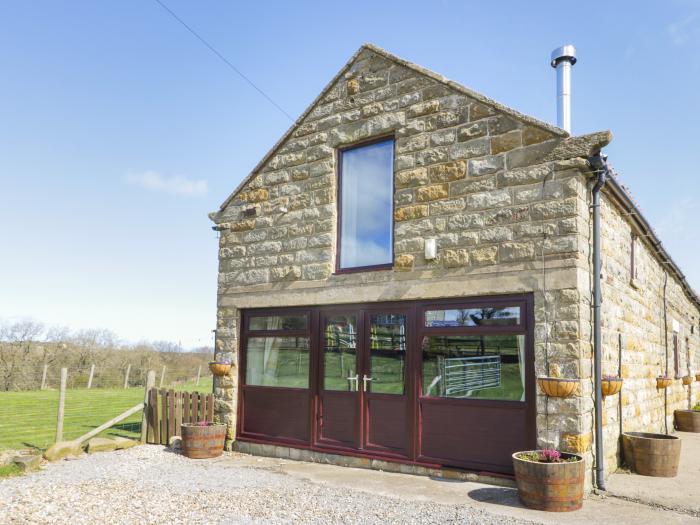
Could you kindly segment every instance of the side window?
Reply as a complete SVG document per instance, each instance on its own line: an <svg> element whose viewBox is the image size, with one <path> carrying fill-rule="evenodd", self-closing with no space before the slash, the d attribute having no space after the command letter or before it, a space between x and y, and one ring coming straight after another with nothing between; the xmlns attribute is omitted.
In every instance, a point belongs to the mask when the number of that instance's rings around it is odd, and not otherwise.
<svg viewBox="0 0 700 525"><path fill-rule="evenodd" d="M393 263L393 179L394 139L388 139L366 145L354 147L339 151L339 211L339 235L337 251L337 270L390 267Z"/></svg>
<svg viewBox="0 0 700 525"><path fill-rule="evenodd" d="M631 239L630 262L630 281L631 285L635 287L639 285L639 253L638 239L637 235L633 233Z"/></svg>
<svg viewBox="0 0 700 525"><path fill-rule="evenodd" d="M674 332L673 337L673 347L674 369L674 377L677 379L681 378L680 367L681 369L680 356L679 340L678 333Z"/></svg>

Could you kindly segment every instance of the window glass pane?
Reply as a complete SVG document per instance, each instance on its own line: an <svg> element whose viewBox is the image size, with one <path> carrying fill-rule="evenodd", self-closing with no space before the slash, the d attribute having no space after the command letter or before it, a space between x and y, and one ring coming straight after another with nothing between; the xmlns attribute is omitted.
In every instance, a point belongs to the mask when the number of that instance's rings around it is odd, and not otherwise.
<svg viewBox="0 0 700 525"><path fill-rule="evenodd" d="M249 323L249 330L305 330L307 327L306 315L300 315L298 316L275 316L251 317Z"/></svg>
<svg viewBox="0 0 700 525"><path fill-rule="evenodd" d="M275 387L289 387L308 388L309 376L309 339L305 337L250 337L247 344L246 365L246 384Z"/></svg>
<svg viewBox="0 0 700 525"><path fill-rule="evenodd" d="M324 371L323 386L324 390L348 391L357 391L358 382L355 378L357 373L356 358L357 322L354 315L342 315L329 318L326 321L324 337Z"/></svg>
<svg viewBox="0 0 700 525"><path fill-rule="evenodd" d="M372 380L369 384L369 391L375 393L403 394L405 381L406 329L406 315L381 314L383 315L370 315L370 336L371 374Z"/></svg>
<svg viewBox="0 0 700 525"><path fill-rule="evenodd" d="M524 351L524 335L480 336L461 336L432 336L423 338L423 395L437 397L525 401L524 381Z"/></svg>
<svg viewBox="0 0 700 525"><path fill-rule="evenodd" d="M426 311L425 316L425 327L455 327L496 326L512 326L520 324L520 307L492 307L490 308L475 308L431 310Z"/></svg>
<svg viewBox="0 0 700 525"><path fill-rule="evenodd" d="M341 158L341 227L340 268L351 268L392 263L393 191L393 139L374 144L343 151Z"/></svg>

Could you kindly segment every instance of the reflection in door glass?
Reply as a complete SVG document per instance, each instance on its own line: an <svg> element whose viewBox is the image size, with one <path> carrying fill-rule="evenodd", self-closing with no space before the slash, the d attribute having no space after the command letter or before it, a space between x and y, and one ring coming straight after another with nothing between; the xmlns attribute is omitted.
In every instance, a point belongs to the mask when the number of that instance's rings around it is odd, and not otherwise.
<svg viewBox="0 0 700 525"><path fill-rule="evenodd" d="M371 393L404 394L405 377L406 335L406 315L379 314L370 316L370 337L371 367L370 372L372 380L367 388Z"/></svg>
<svg viewBox="0 0 700 525"><path fill-rule="evenodd" d="M520 401L525 401L525 341L523 335L465 335L450 336L432 336L423 338L423 396Z"/></svg>
<svg viewBox="0 0 700 525"><path fill-rule="evenodd" d="M357 378L356 351L357 329L356 315L339 315L326 318L324 336L324 349L323 386L324 390L347 391L357 391Z"/></svg>

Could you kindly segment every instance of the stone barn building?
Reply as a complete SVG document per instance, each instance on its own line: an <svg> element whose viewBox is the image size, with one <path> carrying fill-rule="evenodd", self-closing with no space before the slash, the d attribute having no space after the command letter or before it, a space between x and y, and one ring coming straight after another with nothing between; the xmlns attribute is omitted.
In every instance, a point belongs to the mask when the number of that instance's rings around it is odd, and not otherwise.
<svg viewBox="0 0 700 525"><path fill-rule="evenodd" d="M512 474L511 453L546 446L583 454L591 467L613 472L621 462L619 439L621 431L673 432L673 410L696 402L699 382L685 387L679 378L700 372L700 302L614 173L591 162L613 136L607 131L577 136L504 106L443 77L370 45L363 45L211 218L220 234L216 357L234 362L232 376L215 378L216 414L228 424L228 446L253 453L415 473L436 473L464 477L486 472L496 477ZM624 377L622 394L602 399L596 412L594 191L599 191L601 249L600 374ZM541 375L576 381L574 394L564 398L547 396L537 384ZM669 388L657 390L656 377L667 374L674 380Z"/></svg>

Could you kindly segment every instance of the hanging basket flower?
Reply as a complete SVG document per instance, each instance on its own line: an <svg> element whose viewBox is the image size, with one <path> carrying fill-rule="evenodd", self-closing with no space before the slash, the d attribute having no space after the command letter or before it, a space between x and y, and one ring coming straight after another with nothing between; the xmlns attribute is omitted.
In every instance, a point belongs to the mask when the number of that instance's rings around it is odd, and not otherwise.
<svg viewBox="0 0 700 525"><path fill-rule="evenodd" d="M665 376L660 376L656 378L656 384L657 390L669 388L672 385L673 379Z"/></svg>
<svg viewBox="0 0 700 525"><path fill-rule="evenodd" d="M693 376L689 375L682 377L682 383L684 386L688 386L692 384L694 380Z"/></svg>
<svg viewBox="0 0 700 525"><path fill-rule="evenodd" d="M579 384L579 379L569 379L549 377L539 377L537 380L540 387L545 394L550 397L566 398L572 396L576 391Z"/></svg>
<svg viewBox="0 0 700 525"><path fill-rule="evenodd" d="M225 376L229 374L231 370L232 366L231 361L217 361L209 363L209 367L213 375L221 377L221 376Z"/></svg>
<svg viewBox="0 0 700 525"><path fill-rule="evenodd" d="M621 377L613 376L604 376L601 384L602 390L602 394L604 398L608 396L616 395L621 391L623 384L623 380Z"/></svg>

